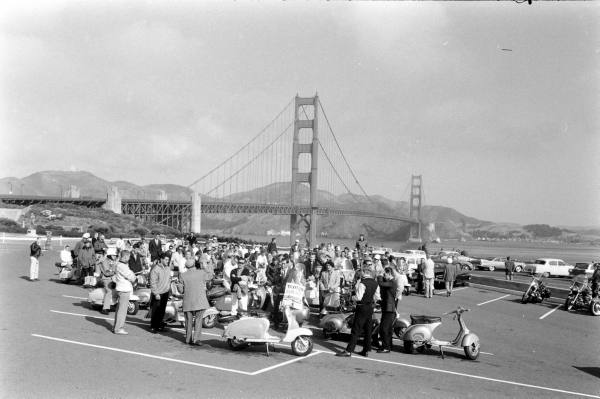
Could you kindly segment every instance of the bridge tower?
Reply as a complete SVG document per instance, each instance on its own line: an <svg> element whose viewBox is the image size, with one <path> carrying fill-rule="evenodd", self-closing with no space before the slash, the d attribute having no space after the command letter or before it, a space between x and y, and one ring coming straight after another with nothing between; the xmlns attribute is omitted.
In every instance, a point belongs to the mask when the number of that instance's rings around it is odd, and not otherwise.
<svg viewBox="0 0 600 399"><path fill-rule="evenodd" d="M299 189L302 185L309 185L309 213L303 214L292 214L290 218L290 247L295 242L296 233L300 233L301 239L308 249L316 243L317 188L318 152L319 143L318 134L318 94L313 97L307 98L295 97L295 111L292 162L291 207L301 205L299 195L303 195ZM310 171L299 171L299 161L301 154L310 154ZM301 129L311 130L313 138L307 142L300 142L300 133ZM303 138L307 136L303 134Z"/></svg>
<svg viewBox="0 0 600 399"><path fill-rule="evenodd" d="M421 241L421 217L422 195L422 175L412 175L411 182L410 204L409 217L418 219L418 224L412 224L411 222L409 240Z"/></svg>

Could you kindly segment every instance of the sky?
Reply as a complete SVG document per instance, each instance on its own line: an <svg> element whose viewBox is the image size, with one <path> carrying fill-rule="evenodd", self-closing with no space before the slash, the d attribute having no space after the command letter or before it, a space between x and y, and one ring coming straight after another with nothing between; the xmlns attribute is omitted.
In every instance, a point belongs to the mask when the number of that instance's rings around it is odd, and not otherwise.
<svg viewBox="0 0 600 399"><path fill-rule="evenodd" d="M141 185L159 183L190 184L255 136L297 94L308 97L317 92L346 157L366 192L397 200L408 200L407 186L412 174L423 175L424 204L449 206L471 217L498 222L583 226L600 226L600 151L599 116L600 5L596 2L452 2L272 2L69 1L7 2L0 5L0 177L24 177L41 170L85 170L109 181L124 180Z"/></svg>

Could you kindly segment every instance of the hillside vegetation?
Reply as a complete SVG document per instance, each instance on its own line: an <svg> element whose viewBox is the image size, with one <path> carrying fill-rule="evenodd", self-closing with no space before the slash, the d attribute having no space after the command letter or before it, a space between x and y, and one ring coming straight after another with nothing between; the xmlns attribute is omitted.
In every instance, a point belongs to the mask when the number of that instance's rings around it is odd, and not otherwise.
<svg viewBox="0 0 600 399"><path fill-rule="evenodd" d="M553 240L576 242L600 243L600 229L586 228L563 228L540 224L523 226L515 223L501 223L481 220L467 216L449 207L426 205L422 207L423 237L427 241L439 237L443 239L474 239ZM44 171L35 173L22 179L11 177L0 179L0 193L6 193L9 185L26 195L58 196L71 185L77 186L82 197L105 197L111 186L117 186L122 198L158 199L163 192L169 200L190 200L192 192L188 187L171 184L156 184L140 186L124 181L109 182L85 171ZM35 225L42 228L63 229L66 235L72 230L91 229L104 231L108 234L130 233L145 234L154 231L168 232L168 227L147 225L128 216L117 215L106 210L55 204L51 206L34 206L31 210L36 219ZM341 238L351 238L362 232L374 238L402 241L408 239L410 224L381 219L338 216L334 217L318 217L318 235ZM289 230L290 216L282 216L251 214L236 214L216 215L202 215L202 228L234 235L265 235L268 230ZM325 205L335 202L337 208L346 206L376 213L406 216L410 213L407 201L395 201L379 196L368 197L345 194L336 196L324 191L318 191L318 203ZM290 184L284 182L269 185L246 192L233 194L225 200L244 202L261 202L266 198L275 203L285 203L289 197ZM47 208L54 214L63 214L62 220L47 220L40 213ZM300 186L298 204L307 204L309 193L306 187ZM13 229L18 227L0 223L0 229ZM202 196L202 201L211 201L210 197Z"/></svg>

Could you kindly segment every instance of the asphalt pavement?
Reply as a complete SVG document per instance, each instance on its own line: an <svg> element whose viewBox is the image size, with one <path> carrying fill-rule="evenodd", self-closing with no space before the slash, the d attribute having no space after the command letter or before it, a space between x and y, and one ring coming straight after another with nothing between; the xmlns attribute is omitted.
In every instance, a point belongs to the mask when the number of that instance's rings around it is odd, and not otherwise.
<svg viewBox="0 0 600 399"><path fill-rule="evenodd" d="M567 312L555 303L521 305L519 295L471 287L459 287L451 297L437 295L430 299L413 295L402 298L403 315L416 314L439 315L460 305L472 309L463 316L469 329L480 337L482 353L476 361L467 360L461 350L447 351L443 360L435 347L421 355L403 353L401 341L395 340L394 351L388 354L371 353L369 357L338 358L332 355L346 346L345 340L323 340L315 318L309 324L315 335L315 348L308 357L295 357L287 345L278 346L267 358L264 346L256 346L240 351L232 351L221 337L222 326L204 331L202 349L183 344L184 334L180 328L169 328L162 334L150 335L144 311L127 319L128 336L117 336L110 332L114 313L105 316L87 306L87 289L59 282L53 265L59 256L56 251L45 252L41 259L40 281L30 282L27 278L29 267L28 242L0 245L0 264L4 273L1 282L4 323L0 331L0 396L8 398L55 398L206 397L295 397L302 398L320 396L339 398L403 397L412 398L499 398L503 397L544 398L600 397L600 348L597 337L600 330L600 318L585 312ZM452 339L457 331L457 322L445 316L444 323L436 331L436 337Z"/></svg>

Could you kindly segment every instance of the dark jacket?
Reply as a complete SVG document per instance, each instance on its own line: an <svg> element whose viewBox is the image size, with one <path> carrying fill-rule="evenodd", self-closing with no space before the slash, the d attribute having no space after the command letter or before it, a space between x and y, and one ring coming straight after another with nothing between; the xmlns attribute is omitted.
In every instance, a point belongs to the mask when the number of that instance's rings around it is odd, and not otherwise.
<svg viewBox="0 0 600 399"><path fill-rule="evenodd" d="M365 286L365 291L362 298L356 303L361 305L365 305L374 306L374 298L376 291L378 287L378 283L373 279L369 277L361 279L361 283Z"/></svg>
<svg viewBox="0 0 600 399"><path fill-rule="evenodd" d="M163 253L162 248L162 243L159 239L157 244L154 239L152 239L149 243L148 249L150 254L151 262L154 262L155 260L159 260Z"/></svg>
<svg viewBox="0 0 600 399"><path fill-rule="evenodd" d="M128 262L129 267L134 273L138 273L142 271L143 269L142 260L141 256L137 254L131 253L131 255Z"/></svg>
<svg viewBox="0 0 600 399"><path fill-rule="evenodd" d="M30 256L32 257L39 258L41 255L41 249L40 245L36 242L33 242L30 247Z"/></svg>
<svg viewBox="0 0 600 399"><path fill-rule="evenodd" d="M378 278L378 282L380 290L381 302L381 312L396 312L396 307L395 290L396 292L395 284L393 280L388 281L384 281L382 278Z"/></svg>

